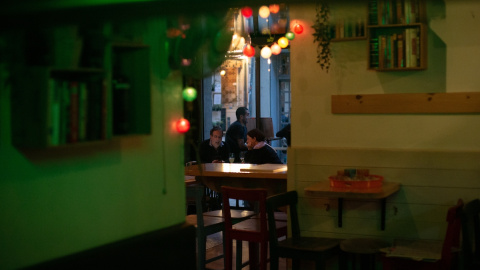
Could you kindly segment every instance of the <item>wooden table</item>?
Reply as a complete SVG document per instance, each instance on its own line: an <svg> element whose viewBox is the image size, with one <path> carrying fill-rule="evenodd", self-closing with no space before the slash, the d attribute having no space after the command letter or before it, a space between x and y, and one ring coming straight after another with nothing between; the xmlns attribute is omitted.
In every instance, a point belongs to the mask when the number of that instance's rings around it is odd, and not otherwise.
<svg viewBox="0 0 480 270"><path fill-rule="evenodd" d="M208 163L185 166L185 176L195 176L196 180L199 181L209 188L217 192L220 192L223 185L227 186L249 188L266 188L267 190L268 196L284 192L286 192L287 186L287 165L283 164L268 164L260 165L233 163Z"/></svg>
<svg viewBox="0 0 480 270"><path fill-rule="evenodd" d="M307 196L319 197L338 198L338 226L342 227L343 199L360 199L358 200L366 199L378 199L381 203L381 230L385 230L386 198L395 193L400 189L400 184L393 182L383 182L383 186L379 188L363 188L359 189L347 188L337 188L331 187L329 181L320 181L304 189Z"/></svg>

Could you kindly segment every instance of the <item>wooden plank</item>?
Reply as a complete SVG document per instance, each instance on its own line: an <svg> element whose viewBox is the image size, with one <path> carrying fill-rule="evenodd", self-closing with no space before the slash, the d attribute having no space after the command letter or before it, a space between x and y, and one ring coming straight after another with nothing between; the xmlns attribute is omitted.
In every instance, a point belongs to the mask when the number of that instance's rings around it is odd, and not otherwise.
<svg viewBox="0 0 480 270"><path fill-rule="evenodd" d="M398 94L379 94L357 95L332 95L331 99L332 103L332 113L343 114L355 113L362 114L402 113L480 113L480 92L460 92L458 93L420 93Z"/></svg>

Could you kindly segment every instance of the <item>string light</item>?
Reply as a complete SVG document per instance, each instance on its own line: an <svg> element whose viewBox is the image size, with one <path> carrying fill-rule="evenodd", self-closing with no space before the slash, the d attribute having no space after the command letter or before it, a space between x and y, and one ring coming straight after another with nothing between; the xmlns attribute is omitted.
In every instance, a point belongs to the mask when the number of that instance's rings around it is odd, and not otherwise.
<svg viewBox="0 0 480 270"><path fill-rule="evenodd" d="M188 120L184 118L180 118L176 123L176 128L177 132L182 133L186 133L190 128L190 124Z"/></svg>
<svg viewBox="0 0 480 270"><path fill-rule="evenodd" d="M191 87L187 87L182 91L182 95L185 101L190 101L188 102L195 100L197 96L197 90L195 88Z"/></svg>
<svg viewBox="0 0 480 270"><path fill-rule="evenodd" d="M243 52L244 55L248 57L253 57L255 54L255 48L249 44L247 44L244 49Z"/></svg>
<svg viewBox="0 0 480 270"><path fill-rule="evenodd" d="M280 8L278 4L271 4L270 6L269 4L269 9L270 13L275 14L279 12Z"/></svg>
<svg viewBox="0 0 480 270"><path fill-rule="evenodd" d="M278 44L281 48L285 48L288 47L289 43L289 40L285 37L281 37L280 39L279 37Z"/></svg>
<svg viewBox="0 0 480 270"><path fill-rule="evenodd" d="M269 7L265 6L261 6L259 9L259 16L263 18L268 18L270 14L270 10Z"/></svg>
<svg viewBox="0 0 480 270"><path fill-rule="evenodd" d="M242 8L241 11L242 15L246 18L248 18L252 16L253 12L252 8L248 7L250 6L246 6Z"/></svg>
<svg viewBox="0 0 480 270"><path fill-rule="evenodd" d="M270 48L271 47L266 46L262 48L260 53L263 58L268 59L269 59L272 54L272 52Z"/></svg>
<svg viewBox="0 0 480 270"><path fill-rule="evenodd" d="M295 34L292 32L290 31L286 33L285 37L289 40L293 40L295 38Z"/></svg>
<svg viewBox="0 0 480 270"><path fill-rule="evenodd" d="M271 51L273 55L277 55L281 53L281 48L276 42L274 43L273 43L271 47Z"/></svg>
<svg viewBox="0 0 480 270"><path fill-rule="evenodd" d="M225 76L226 72L223 68L220 72L221 77L222 76Z"/></svg>
<svg viewBox="0 0 480 270"><path fill-rule="evenodd" d="M293 28L293 31L297 34L301 34L303 31L304 30L302 25L297 23Z"/></svg>

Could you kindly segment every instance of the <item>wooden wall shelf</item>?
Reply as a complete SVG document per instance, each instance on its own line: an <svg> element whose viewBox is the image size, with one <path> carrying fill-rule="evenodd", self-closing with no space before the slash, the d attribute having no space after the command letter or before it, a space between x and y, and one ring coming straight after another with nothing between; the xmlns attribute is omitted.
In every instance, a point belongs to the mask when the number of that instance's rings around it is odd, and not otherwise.
<svg viewBox="0 0 480 270"><path fill-rule="evenodd" d="M357 95L332 95L331 100L332 104L332 113L337 114L391 114L414 113L480 113L480 92L460 92L456 93L420 93L398 94L379 94Z"/></svg>

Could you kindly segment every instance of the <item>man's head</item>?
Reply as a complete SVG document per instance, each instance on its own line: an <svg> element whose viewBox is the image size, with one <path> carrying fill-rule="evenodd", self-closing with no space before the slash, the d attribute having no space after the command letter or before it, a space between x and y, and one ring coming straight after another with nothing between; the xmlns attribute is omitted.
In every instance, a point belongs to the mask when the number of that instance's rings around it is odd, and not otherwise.
<svg viewBox="0 0 480 270"><path fill-rule="evenodd" d="M237 120L244 125L246 125L248 121L249 114L249 110L245 107L239 107L238 109L237 107L236 114Z"/></svg>
<svg viewBox="0 0 480 270"><path fill-rule="evenodd" d="M265 135L260 130L256 129L251 129L247 134L247 146L249 150L253 149L255 145L256 145L261 142L265 141Z"/></svg>
<svg viewBox="0 0 480 270"><path fill-rule="evenodd" d="M214 148L218 148L221 145L223 134L222 128L218 126L214 126L210 131L210 143Z"/></svg>

